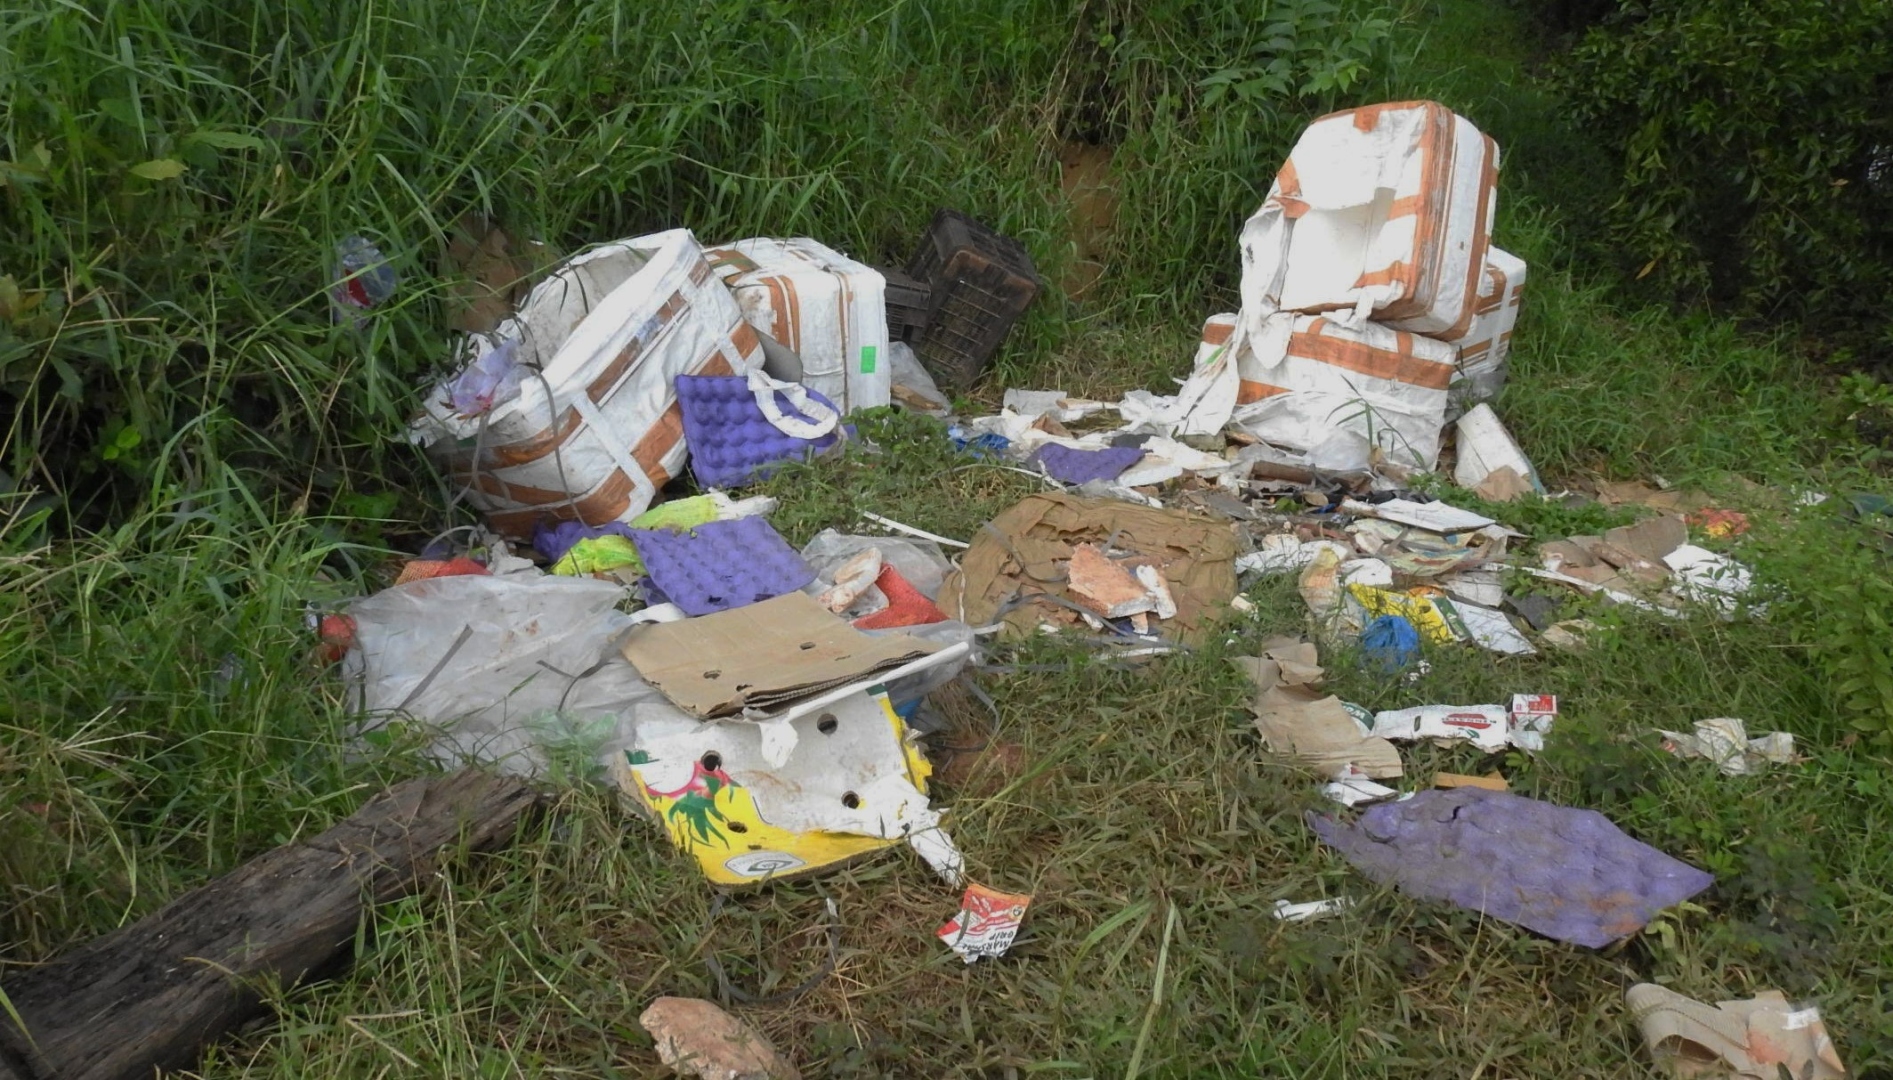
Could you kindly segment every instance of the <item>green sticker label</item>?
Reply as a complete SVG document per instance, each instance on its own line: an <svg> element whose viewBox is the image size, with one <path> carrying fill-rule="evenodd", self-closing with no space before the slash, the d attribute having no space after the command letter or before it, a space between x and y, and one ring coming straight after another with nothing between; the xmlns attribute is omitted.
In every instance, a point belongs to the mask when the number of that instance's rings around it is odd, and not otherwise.
<svg viewBox="0 0 1893 1080"><path fill-rule="evenodd" d="M877 347L871 345L861 347L861 363L860 370L862 374L872 374L876 371L877 357Z"/></svg>

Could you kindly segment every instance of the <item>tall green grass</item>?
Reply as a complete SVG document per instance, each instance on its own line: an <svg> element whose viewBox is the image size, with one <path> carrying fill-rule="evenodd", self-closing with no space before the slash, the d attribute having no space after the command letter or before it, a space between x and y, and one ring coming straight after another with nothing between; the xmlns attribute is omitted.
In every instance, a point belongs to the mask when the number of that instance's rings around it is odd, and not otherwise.
<svg viewBox="0 0 1893 1080"><path fill-rule="evenodd" d="M233 415L225 451L290 488L336 493L382 464L421 379L447 359L436 259L456 218L477 210L559 250L681 224L708 242L751 234L813 235L875 262L904 263L935 206L956 205L1025 240L1053 281L1071 257L1056 154L1063 140L1100 139L1120 149L1122 213L1101 304L1196 320L1232 282L1231 238L1302 119L1335 101L1385 35L1330 59L1320 46L1347 27L1340 8L1313 0L1281 0L1251 12L1207 0L1148 3L990 0L941 8L911 0L847 0L810 6L763 0L531 5L383 0L232 6L193 0L125 0L85 6L35 0L0 26L0 265L23 299L0 310L0 390L19 413L4 454L16 482L86 503L100 480L148 470L152 448L199 415ZM333 321L327 300L335 243L354 234L373 240L401 274L396 298L358 330ZM1207 100L1203 79L1251 72L1280 53L1294 79L1279 90ZM1056 297L1039 307L1016 347L1032 351L1062 338L1066 315Z"/></svg>

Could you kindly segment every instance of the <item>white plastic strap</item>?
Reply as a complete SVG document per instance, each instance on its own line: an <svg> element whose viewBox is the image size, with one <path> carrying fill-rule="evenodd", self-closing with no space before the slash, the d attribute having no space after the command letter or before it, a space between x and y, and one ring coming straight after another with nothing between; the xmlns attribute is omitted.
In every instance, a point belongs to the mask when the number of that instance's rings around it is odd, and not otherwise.
<svg viewBox="0 0 1893 1080"><path fill-rule="evenodd" d="M766 419L778 430L789 436L804 439L816 439L835 430L841 419L837 410L813 399L806 388L800 384L775 380L759 370L748 372L748 386ZM782 394L799 413L815 419L806 420L786 414L777 403L777 393Z"/></svg>
<svg viewBox="0 0 1893 1080"><path fill-rule="evenodd" d="M631 454L629 448L616 434L611 424L587 392L581 391L574 396L572 404L584 420L592 436L605 450L616 465L633 483L635 492L640 493L646 506L656 493L655 485ZM638 505L639 497L633 496L632 505ZM575 491L572 498L578 498Z"/></svg>

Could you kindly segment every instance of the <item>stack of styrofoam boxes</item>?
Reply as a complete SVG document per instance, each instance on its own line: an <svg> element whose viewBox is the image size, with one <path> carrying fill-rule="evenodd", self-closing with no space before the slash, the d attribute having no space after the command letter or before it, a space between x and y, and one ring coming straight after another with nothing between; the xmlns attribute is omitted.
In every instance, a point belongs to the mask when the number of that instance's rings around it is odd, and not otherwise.
<svg viewBox="0 0 1893 1080"><path fill-rule="evenodd" d="M1305 129L1262 206L1242 229L1242 312L1212 317L1204 328L1204 344L1235 342L1241 389L1236 419L1251 432L1282 446L1334 459L1337 444L1380 461L1430 469L1436 462L1443 426L1470 402L1490 397L1500 388L1526 270L1523 261L1490 246L1499 162L1498 146L1464 118L1433 102L1409 102L1366 107L1324 116Z"/></svg>

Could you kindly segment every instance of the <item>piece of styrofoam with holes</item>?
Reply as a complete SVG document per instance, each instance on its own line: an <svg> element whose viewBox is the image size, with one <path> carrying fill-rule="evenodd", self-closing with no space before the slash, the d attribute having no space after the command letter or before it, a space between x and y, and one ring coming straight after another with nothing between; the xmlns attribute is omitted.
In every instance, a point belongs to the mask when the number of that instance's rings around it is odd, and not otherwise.
<svg viewBox="0 0 1893 1080"><path fill-rule="evenodd" d="M623 763L612 770L621 787L662 820L679 846L695 856L711 880L729 883L804 873L906 840L948 883L959 884L962 861L924 792L930 769L877 683L806 710L783 722L795 728L794 748L784 763L771 763L763 742L766 725L739 720L658 719L639 725ZM880 842L865 845L837 838L837 834Z"/></svg>

